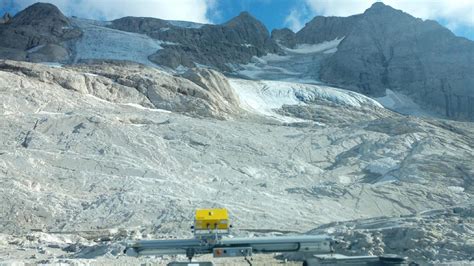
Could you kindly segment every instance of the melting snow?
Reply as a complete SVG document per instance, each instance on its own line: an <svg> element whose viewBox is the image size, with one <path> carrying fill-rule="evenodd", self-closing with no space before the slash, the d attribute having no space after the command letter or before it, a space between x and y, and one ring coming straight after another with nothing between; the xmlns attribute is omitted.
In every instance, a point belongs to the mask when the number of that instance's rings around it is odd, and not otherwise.
<svg viewBox="0 0 474 266"><path fill-rule="evenodd" d="M62 64L55 62L40 62L40 64L46 65L50 67L57 68L62 68L63 66Z"/></svg>
<svg viewBox="0 0 474 266"><path fill-rule="evenodd" d="M459 193L464 192L464 188L463 187L455 186L448 186L447 188L452 191L454 192L458 192Z"/></svg>
<svg viewBox="0 0 474 266"><path fill-rule="evenodd" d="M250 63L243 65L234 66L235 72L247 78L254 79L276 80L287 81L294 81L302 83L317 84L322 83L318 81L319 73L319 61L330 54L336 52L339 44L343 38L333 40L317 44L302 44L293 49L282 47L286 54L284 55L272 54L268 54L262 57L253 57Z"/></svg>
<svg viewBox="0 0 474 266"><path fill-rule="evenodd" d="M83 30L83 35L80 41L77 42L75 50L77 54L74 62L76 62L81 59L105 59L126 60L138 62L147 65L155 66L154 64L148 60L148 56L155 53L158 50L163 48L160 46L163 42L155 40L145 35L116 30L91 23L89 21L74 19L74 23Z"/></svg>
<svg viewBox="0 0 474 266"><path fill-rule="evenodd" d="M182 21L170 20L169 23L170 24L177 27L186 28L191 28L196 29L200 28L206 24L203 24L194 22Z"/></svg>
<svg viewBox="0 0 474 266"><path fill-rule="evenodd" d="M394 111L404 114L420 116L438 117L436 116L438 115L425 111L409 97L401 93L393 91L389 89L386 89L386 95L382 97L376 98L374 99L376 100L385 107Z"/></svg>
<svg viewBox="0 0 474 266"><path fill-rule="evenodd" d="M273 111L280 108L284 105L302 105L314 103L317 100L324 100L343 105L355 107L359 107L366 106L371 107L384 108L379 103L367 97L357 93L334 88L326 86L322 86L278 81L253 81L238 79L229 79L230 84L239 96L243 108L249 111L258 113L278 119L287 121L289 117L284 117Z"/></svg>
<svg viewBox="0 0 474 266"><path fill-rule="evenodd" d="M296 49L291 49L287 48L284 50L290 51L288 52L303 54L314 53L318 53L322 52L327 53L333 53L337 51L337 48L339 44L344 38L345 37L341 38L337 38L331 41L326 41L321 43L315 44L303 44L297 45Z"/></svg>
<svg viewBox="0 0 474 266"><path fill-rule="evenodd" d="M171 113L171 111L162 109L150 108L145 107L141 105L133 103L123 103L125 104L121 104L121 105L133 107L138 109L150 111L155 112Z"/></svg>

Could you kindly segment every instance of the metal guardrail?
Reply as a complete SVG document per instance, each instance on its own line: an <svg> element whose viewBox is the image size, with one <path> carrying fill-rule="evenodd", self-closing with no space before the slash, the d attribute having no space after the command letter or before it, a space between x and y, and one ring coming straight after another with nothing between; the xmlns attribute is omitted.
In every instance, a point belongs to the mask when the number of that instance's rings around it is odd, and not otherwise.
<svg viewBox="0 0 474 266"><path fill-rule="evenodd" d="M240 256L247 256L249 248L252 253L298 252L305 252L313 254L324 254L331 253L331 248L332 238L325 235L319 235L309 236L305 236L291 236L271 237L249 238L223 238L218 240L214 243L210 243L197 239L182 239L160 240L142 240L130 243L126 248L125 253L130 256L157 255L171 255L184 254L191 258L196 254L210 254L219 255L214 251L218 249L222 250L221 256L230 256L226 251L232 249L233 254L240 255L235 252L235 248L241 248L244 252Z"/></svg>

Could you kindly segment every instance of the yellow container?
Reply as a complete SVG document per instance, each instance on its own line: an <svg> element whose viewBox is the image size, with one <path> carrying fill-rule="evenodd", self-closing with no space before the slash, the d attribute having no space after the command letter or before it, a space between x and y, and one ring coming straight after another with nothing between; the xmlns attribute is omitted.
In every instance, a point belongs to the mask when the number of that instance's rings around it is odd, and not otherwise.
<svg viewBox="0 0 474 266"><path fill-rule="evenodd" d="M227 209L197 209L195 216L195 222L194 229L197 230L229 230L229 218L228 214Z"/></svg>

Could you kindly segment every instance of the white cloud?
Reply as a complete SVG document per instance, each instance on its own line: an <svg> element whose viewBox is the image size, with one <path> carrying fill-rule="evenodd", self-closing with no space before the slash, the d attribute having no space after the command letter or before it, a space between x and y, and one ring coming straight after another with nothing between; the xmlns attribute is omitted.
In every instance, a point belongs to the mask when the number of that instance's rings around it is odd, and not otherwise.
<svg viewBox="0 0 474 266"><path fill-rule="evenodd" d="M95 19L100 18L110 20L126 16L151 17L173 20L182 20L206 23L211 22L207 15L208 11L214 6L216 0L78 0L74 1L70 0L43 0L40 2L48 2L54 4L64 13L69 16L73 15L84 18L91 18ZM22 9L38 1L32 0L17 0L14 1L19 8Z"/></svg>
<svg viewBox="0 0 474 266"><path fill-rule="evenodd" d="M384 3L419 18L437 20L453 31L463 27L474 28L474 0L380 0ZM304 0L309 10L306 15L301 15L301 12L293 10L290 12L285 21L286 25L290 27L294 30L299 30L304 23L316 15L329 16L348 16L362 13L372 5L376 1L372 0Z"/></svg>
<svg viewBox="0 0 474 266"><path fill-rule="evenodd" d="M296 32L300 30L303 26L302 20L304 19L300 12L296 9L293 9L290 13L285 19L284 24L288 27L293 31Z"/></svg>
<svg viewBox="0 0 474 266"><path fill-rule="evenodd" d="M326 16L347 16L355 14L362 13L375 1L371 0L305 0L311 11L312 11L316 14Z"/></svg>
<svg viewBox="0 0 474 266"><path fill-rule="evenodd" d="M425 19L443 20L448 27L457 27L461 25L472 27L474 26L474 0L381 0L386 4L420 18ZM304 0L314 14L329 16L345 16L362 13L376 1L370 0Z"/></svg>

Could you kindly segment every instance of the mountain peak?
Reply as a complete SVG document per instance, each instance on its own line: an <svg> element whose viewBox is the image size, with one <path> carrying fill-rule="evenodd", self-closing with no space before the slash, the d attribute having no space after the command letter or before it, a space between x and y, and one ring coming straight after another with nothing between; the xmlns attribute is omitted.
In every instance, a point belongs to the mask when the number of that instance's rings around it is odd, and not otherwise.
<svg viewBox="0 0 474 266"><path fill-rule="evenodd" d="M56 23L69 24L68 20L63 14L55 5L47 3L42 3L38 2L28 7L20 12L14 16L12 20L12 24L17 25L36 25L38 22L42 24L46 21L53 21Z"/></svg>
<svg viewBox="0 0 474 266"><path fill-rule="evenodd" d="M245 24L258 24L260 27L260 25L264 27L262 23L248 12L247 11L243 11L237 16L233 18L226 23L224 24L227 26L233 26Z"/></svg>
<svg viewBox="0 0 474 266"><path fill-rule="evenodd" d="M384 8L391 7L387 5L382 2L374 2L371 6L370 8L374 9L375 8Z"/></svg>
<svg viewBox="0 0 474 266"><path fill-rule="evenodd" d="M243 11L237 16L240 17L254 17L247 11Z"/></svg>
<svg viewBox="0 0 474 266"><path fill-rule="evenodd" d="M391 12L401 12L401 11L394 8L381 2L376 2L372 4L372 6L365 11L364 14L377 14Z"/></svg>

